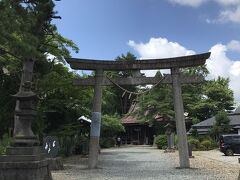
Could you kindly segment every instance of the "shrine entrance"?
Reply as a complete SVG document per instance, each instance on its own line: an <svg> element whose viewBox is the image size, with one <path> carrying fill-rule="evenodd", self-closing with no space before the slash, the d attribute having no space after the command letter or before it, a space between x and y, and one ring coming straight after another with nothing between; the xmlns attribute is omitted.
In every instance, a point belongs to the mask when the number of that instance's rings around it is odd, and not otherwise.
<svg viewBox="0 0 240 180"><path fill-rule="evenodd" d="M119 85L139 85L156 84L160 81L159 77L135 77L119 78L115 78L111 80L104 76L104 71L111 71L137 70L170 69L171 71L171 75L165 75L163 79L161 79L161 83L165 83L172 84L173 91L174 105L175 117L178 141L178 145L179 157L180 168L189 168L190 166L188 151L187 138L184 115L183 103L182 96L181 87L181 83L194 83L198 82L203 81L203 77L195 76L190 77L182 75L179 70L180 68L184 68L197 66L204 65L206 61L210 56L210 53L206 53L202 54L162 59L150 59L130 61L110 61L68 58L66 60L70 65L72 69L81 70L95 70L95 77L93 78L76 79L74 82L75 85L82 86L94 86L94 94L92 115L91 120L92 120L90 136L89 156L88 163L88 168L97 168L99 142L101 122L101 113L102 91L102 86L107 86L112 85L115 83Z"/></svg>

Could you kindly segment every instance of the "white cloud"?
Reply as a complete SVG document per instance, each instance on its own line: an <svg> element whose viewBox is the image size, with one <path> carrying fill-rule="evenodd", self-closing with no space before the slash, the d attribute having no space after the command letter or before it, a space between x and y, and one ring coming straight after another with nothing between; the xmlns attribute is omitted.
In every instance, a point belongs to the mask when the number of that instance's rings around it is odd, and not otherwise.
<svg viewBox="0 0 240 180"><path fill-rule="evenodd" d="M218 21L221 22L227 22L240 23L240 5L236 6L238 7L232 8L231 8L221 11L219 15Z"/></svg>
<svg viewBox="0 0 240 180"><path fill-rule="evenodd" d="M195 54L195 52L191 50L187 50L187 49L176 42L171 42L166 39L167 38L163 38L159 37L161 38L152 38L146 43L137 43L131 40L128 43L129 46L133 48L140 54L140 58L143 59L163 58L175 57L180 56L190 55ZM142 73L145 73L146 76L150 77L155 75L157 71L158 70L143 70ZM169 73L169 70L161 70L162 73Z"/></svg>
<svg viewBox="0 0 240 180"><path fill-rule="evenodd" d="M219 76L220 76L231 79L230 80L230 87L234 92L234 94L235 100L239 102L240 100L240 85L239 81L240 77L240 61L232 61L228 56L227 58L226 52L231 49L228 48L227 45L220 44L216 44L210 49L211 53L211 56L209 60L207 60L207 66L210 73L209 78L216 78ZM231 42L228 44L231 44L232 40Z"/></svg>
<svg viewBox="0 0 240 180"><path fill-rule="evenodd" d="M226 54L227 51L233 51L240 52L240 41L233 40L226 45L221 44L217 44L210 48L211 55L210 59L206 63L208 69L210 73L208 79L216 78L219 76L230 79L230 88L234 91L234 95L235 101L240 102L240 85L239 81L240 77L240 61L234 61L229 58ZM129 46L135 49L139 54L141 59L162 58L166 58L170 57L190 55L196 53L192 50L188 50L177 42L171 42L164 38L152 38L146 43L137 43L132 40L128 42ZM155 76L156 70L150 71L143 71L148 76Z"/></svg>
<svg viewBox="0 0 240 180"><path fill-rule="evenodd" d="M240 1L238 0L214 0L221 5L225 6L238 5L240 4Z"/></svg>
<svg viewBox="0 0 240 180"><path fill-rule="evenodd" d="M227 44L227 48L232 51L240 52L240 41L233 40L231 41Z"/></svg>
<svg viewBox="0 0 240 180"><path fill-rule="evenodd" d="M191 50L187 50L186 48L179 44L180 43L168 41L168 39L159 37L161 38L150 38L149 42L145 43L137 43L131 40L128 43L129 46L133 48L139 53L141 57L145 59L158 58L166 58L170 57L179 56L190 55L195 54L195 52Z"/></svg>
<svg viewBox="0 0 240 180"><path fill-rule="evenodd" d="M225 7L230 6L239 5L240 3L240 1L238 0L167 0L172 3L177 4L184 6L198 7L205 3L210 2L215 2L220 5Z"/></svg>
<svg viewBox="0 0 240 180"><path fill-rule="evenodd" d="M227 22L240 23L240 0L215 0L217 3L223 6L223 9L221 10L217 19L213 20L213 22L223 22L221 23Z"/></svg>
<svg viewBox="0 0 240 180"><path fill-rule="evenodd" d="M216 44L209 50L211 53L211 55L210 60L207 60L207 67L210 73L209 77L210 79L215 78L216 78L219 76L227 77L229 73L226 69L230 69L228 68L231 67L231 61L227 58L226 54L227 48L225 45L220 44Z"/></svg>
<svg viewBox="0 0 240 180"><path fill-rule="evenodd" d="M168 0L172 3L186 6L197 7L201 5L202 4L208 0Z"/></svg>
<svg viewBox="0 0 240 180"><path fill-rule="evenodd" d="M207 18L206 21L208 23L223 23L227 22L240 23L240 0L167 0L172 3L177 4L184 6L198 7L202 5L204 3L210 2L212 1L222 6L222 8L219 12L219 14L217 18L213 19Z"/></svg>

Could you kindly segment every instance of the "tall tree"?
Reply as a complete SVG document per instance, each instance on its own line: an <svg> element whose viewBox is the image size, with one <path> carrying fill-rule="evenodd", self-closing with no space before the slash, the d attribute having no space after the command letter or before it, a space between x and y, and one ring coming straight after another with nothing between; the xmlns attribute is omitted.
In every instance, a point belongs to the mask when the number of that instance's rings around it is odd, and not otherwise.
<svg viewBox="0 0 240 180"><path fill-rule="evenodd" d="M194 84L182 84L182 94L184 107L184 111L188 113L188 116L192 118L194 124L200 121L196 115L194 114L193 107L194 107L201 101L203 93L204 82L200 82L202 83ZM202 76L203 78L207 78L206 77L209 73L205 65L202 66L186 68L182 69L182 73L186 76Z"/></svg>
<svg viewBox="0 0 240 180"><path fill-rule="evenodd" d="M124 93L124 91L118 87L114 86L112 87L108 87L104 89L108 90L104 92L104 94L103 98L106 99L112 100L111 103L108 105L107 104L103 104L103 112L104 110L104 109L108 109L110 113L114 114L116 112L121 115L127 113L131 105L133 100L137 98L136 97L134 94ZM112 72L114 71L108 72L107 71L107 75L111 78L118 77L123 77L125 78L131 76L135 76L137 72L135 71L128 70L128 71L118 71ZM117 57L116 60L117 61L135 61L136 59L136 55L135 57L132 53L128 52L126 55L122 54L122 55ZM129 91L134 92L136 91L136 87L132 86L121 86L125 89ZM112 106L110 108L109 105Z"/></svg>
<svg viewBox="0 0 240 180"><path fill-rule="evenodd" d="M229 87L229 79L221 78L223 77L219 77L215 80L211 80L206 82L203 87L203 91L201 95L201 99L195 104L191 107L192 112L191 112L193 116L198 118L201 121L213 116L216 115L217 112L227 110L232 110L233 108L234 100L233 96L233 92Z"/></svg>
<svg viewBox="0 0 240 180"><path fill-rule="evenodd" d="M7 55L11 55L21 60L25 60L29 58L34 58L34 60L46 59L47 53L53 54L59 59L63 60L63 56L69 56L68 46L72 48L77 51L78 49L73 42L61 36L57 31L56 25L51 24L52 18L59 18L54 10L54 4L52 0L32 0L28 1L24 0L2 0L0 3L0 31L1 35L0 40L0 45L1 53Z"/></svg>
<svg viewBox="0 0 240 180"><path fill-rule="evenodd" d="M230 120L228 117L226 112L224 111L220 111L216 114L215 119L215 123L210 133L218 139L218 136L219 138L220 134L229 133L231 129L230 124L229 126Z"/></svg>
<svg viewBox="0 0 240 180"><path fill-rule="evenodd" d="M138 98L139 102L139 107L135 112L136 114L139 118L140 119L144 121L152 121L156 115L159 115L167 117L168 116L172 116L174 112L173 111L173 104L171 87L169 85L160 83L159 85L155 87L145 94L143 94ZM159 70L156 74L156 77L159 77L160 80L162 76ZM148 88L144 90L146 90L149 88L147 87Z"/></svg>
<svg viewBox="0 0 240 180"><path fill-rule="evenodd" d="M37 93L40 99L38 106L38 120L34 122L34 131L41 135L43 132L49 134L56 133L66 125L75 124L80 124L77 120L82 115L90 117L91 111L91 100L93 96L93 90L88 87L80 89L72 84L73 79L78 77L80 75L69 72L68 68L63 66L62 64L54 64L50 72L46 74L38 81L37 86Z"/></svg>
<svg viewBox="0 0 240 180"><path fill-rule="evenodd" d="M20 90L24 82L28 81L32 81L33 70L33 66L36 61L46 61L49 54L55 55L57 59L62 61L64 56L65 57L71 56L67 48L70 47L75 51L79 50L73 42L61 36L57 31L56 26L51 23L52 18L58 18L54 9L54 4L52 0L1 0L0 5L0 67L8 69L10 72L10 78L12 78L12 74L17 72L21 73L21 66L19 66L22 62L24 67L28 67L23 71L20 86ZM18 85L20 81L19 76L16 81ZM2 82L6 84L6 81ZM10 94L8 94L10 100Z"/></svg>

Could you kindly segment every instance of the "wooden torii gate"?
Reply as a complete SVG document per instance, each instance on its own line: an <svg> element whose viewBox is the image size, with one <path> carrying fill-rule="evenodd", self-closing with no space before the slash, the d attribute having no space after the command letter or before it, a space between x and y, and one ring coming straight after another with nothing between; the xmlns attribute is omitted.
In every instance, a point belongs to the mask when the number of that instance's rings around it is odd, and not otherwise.
<svg viewBox="0 0 240 180"><path fill-rule="evenodd" d="M192 67L197 66L204 65L206 61L210 56L210 52L202 54L170 58L160 59L150 59L131 61L117 61L95 60L84 59L68 58L66 60L70 65L72 69L85 70L95 70L95 77L93 78L78 79L74 80L74 85L85 86L94 86L94 95L92 115L91 120L92 120L90 136L89 155L88 165L89 169L97 167L98 157L99 139L100 135L101 115L102 90L102 86L112 85L112 82L108 78L104 77L104 71L108 71L141 70L164 69L171 69L171 75L166 76L161 83L165 83L172 84L173 90L174 106L176 125L178 140L179 159L180 163L180 168L190 168L187 140L183 104L181 88L181 83L198 83L204 79L198 76L192 77L181 75L179 71L180 68ZM129 77L125 78L114 78L113 80L116 84L121 85L134 85L155 84L159 82L159 78L155 77Z"/></svg>

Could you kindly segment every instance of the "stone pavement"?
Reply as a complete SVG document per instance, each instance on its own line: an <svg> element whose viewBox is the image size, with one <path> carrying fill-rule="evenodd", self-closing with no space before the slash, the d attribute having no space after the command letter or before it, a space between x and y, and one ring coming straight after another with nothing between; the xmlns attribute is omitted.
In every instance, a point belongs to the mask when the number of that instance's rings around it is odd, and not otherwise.
<svg viewBox="0 0 240 180"><path fill-rule="evenodd" d="M54 180L79 180L83 179L94 180L132 180L136 179L145 180L190 180L213 180L217 179L226 180L237 180L240 164L232 164L225 162L210 159L206 156L202 157L200 153L197 152L195 158L190 159L192 169L178 169L175 167L179 166L178 152L172 153L166 153L153 147L145 146L130 146L128 147L106 149L102 150L99 161L99 169L87 170L87 159L79 156L75 156L65 159L65 170L52 172ZM216 152L212 151L210 153L216 154Z"/></svg>

